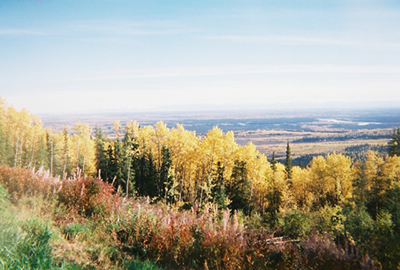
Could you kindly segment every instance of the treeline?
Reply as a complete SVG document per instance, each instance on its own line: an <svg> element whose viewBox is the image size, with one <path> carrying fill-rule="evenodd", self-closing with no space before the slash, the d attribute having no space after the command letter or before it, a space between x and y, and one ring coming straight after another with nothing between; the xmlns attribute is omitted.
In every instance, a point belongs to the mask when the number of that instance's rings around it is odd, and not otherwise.
<svg viewBox="0 0 400 270"><path fill-rule="evenodd" d="M389 139L391 138L390 134L352 134L348 135L335 136L325 137L302 137L304 138L294 140L293 143L302 143L321 142L342 141L357 140L370 140L385 139Z"/></svg>
<svg viewBox="0 0 400 270"><path fill-rule="evenodd" d="M141 127L135 122L128 122L124 128L117 121L112 123L116 139L112 140L102 133L101 128L90 129L88 124L78 122L70 134L68 127L57 133L43 128L41 120L24 109L19 112L0 100L0 164L36 170L42 168L54 176L58 175L63 178L83 176L98 176L103 180L112 183L124 196L148 196L154 200L164 200L171 203L177 203L183 207L197 204L201 206L208 203L217 203L223 208L239 209L249 213L254 210L266 217L292 208L316 210L327 205L335 205L353 199L356 188L354 184L355 179L362 178L374 179L365 169L370 160L382 159L381 163L387 164L398 161L394 157L383 157L375 152L368 152L368 161L354 164L351 159L341 154L314 157L306 168L277 163L274 157L270 164L265 155L260 153L251 142L243 147L236 143L232 132L223 133L216 126L203 137L197 136L195 132L187 131L180 125L169 130L161 121L152 126ZM396 156L399 150L398 129L389 144L390 148L390 156ZM394 172L387 173L392 179ZM390 167L396 171L397 164ZM371 189L367 184L366 189Z"/></svg>
<svg viewBox="0 0 400 270"><path fill-rule="evenodd" d="M356 145L347 147L341 153L346 156L351 158L353 163L357 161L360 162L365 162L370 151L376 152L383 157L389 154L389 145L377 145L364 144L360 145ZM304 155L294 158L292 162L294 166L299 166L304 168L312 161L314 157L320 156L324 156L324 153L320 153L318 154L308 154Z"/></svg>
<svg viewBox="0 0 400 270"><path fill-rule="evenodd" d="M52 176L58 175L63 178L73 177L79 175L93 175L96 171L95 162L95 153L94 142L91 137L92 132L88 124L78 122L72 131L66 126L62 132L54 132L49 129L45 129L41 120L36 116L25 109L18 111L7 104L0 98L0 164L20 168L26 168L36 170L42 168L49 171Z"/></svg>

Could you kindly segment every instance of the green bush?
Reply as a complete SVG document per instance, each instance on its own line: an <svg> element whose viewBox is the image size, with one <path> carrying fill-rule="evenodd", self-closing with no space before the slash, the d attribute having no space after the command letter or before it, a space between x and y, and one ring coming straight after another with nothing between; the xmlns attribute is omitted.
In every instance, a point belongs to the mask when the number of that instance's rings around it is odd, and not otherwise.
<svg viewBox="0 0 400 270"><path fill-rule="evenodd" d="M0 229L0 266L4 269L52 269L54 265L51 246L48 244L52 234L47 225L36 219L32 219L17 225L15 221L5 222L1 222Z"/></svg>
<svg viewBox="0 0 400 270"><path fill-rule="evenodd" d="M52 236L52 232L47 223L35 218L30 219L20 222L16 221L14 212L7 210L12 206L8 199L8 195L4 186L0 184L0 269L79 269L79 266L65 264L64 262L56 262L53 258L52 249L49 243Z"/></svg>
<svg viewBox="0 0 400 270"><path fill-rule="evenodd" d="M295 209L285 215L284 219L284 223L282 227L284 235L288 236L292 238L301 238L305 236L310 232L311 228L311 221L308 215L297 209Z"/></svg>
<svg viewBox="0 0 400 270"><path fill-rule="evenodd" d="M137 261L133 259L132 260L126 261L124 264L124 269L129 270L162 270L162 268L158 267L156 263L150 261L142 262Z"/></svg>
<svg viewBox="0 0 400 270"><path fill-rule="evenodd" d="M64 236L67 240L71 240L75 239L78 235L84 235L89 233L90 231L87 227L81 224L77 223L71 223L73 224L69 224L61 228L61 231Z"/></svg>

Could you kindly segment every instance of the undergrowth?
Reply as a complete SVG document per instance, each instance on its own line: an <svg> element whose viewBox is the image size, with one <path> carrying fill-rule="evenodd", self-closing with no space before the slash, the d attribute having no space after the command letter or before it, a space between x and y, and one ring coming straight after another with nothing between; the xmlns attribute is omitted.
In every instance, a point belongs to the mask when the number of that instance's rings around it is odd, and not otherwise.
<svg viewBox="0 0 400 270"><path fill-rule="evenodd" d="M72 264L68 264L61 260L55 259L52 252L53 249L50 244L53 234L52 230L47 223L40 219L35 217L19 220L17 214L16 209L10 202L5 187L0 184L0 269L78 269Z"/></svg>
<svg viewBox="0 0 400 270"><path fill-rule="evenodd" d="M58 180L18 169L14 171L0 166L0 269L159 269L163 267L167 269L376 269L367 258L362 256L354 244L347 242L339 243L333 239L338 232L332 227L331 233L322 233L317 230L322 226L329 226L331 218L329 209L315 217L306 217L295 211L278 221L278 231L265 231L262 218L258 215L248 216L227 210L220 211L216 205L209 204L201 209L194 207L189 210L180 210L177 206L161 203L151 204L146 200L121 199L110 184L94 179ZM328 227L320 231L329 232ZM292 238L284 237L285 233Z"/></svg>

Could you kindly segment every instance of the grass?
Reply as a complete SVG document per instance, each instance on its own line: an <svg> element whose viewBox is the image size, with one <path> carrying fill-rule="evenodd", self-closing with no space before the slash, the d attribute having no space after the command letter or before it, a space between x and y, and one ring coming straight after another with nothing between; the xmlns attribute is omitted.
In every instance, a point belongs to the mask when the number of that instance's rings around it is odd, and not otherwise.
<svg viewBox="0 0 400 270"><path fill-rule="evenodd" d="M32 216L28 218L26 210L19 211L9 202L7 193L3 185L0 185L0 215L0 269L69 269L67 265L62 262L58 262L54 259L50 243L53 233L48 223L39 218ZM37 212L32 210L32 213Z"/></svg>
<svg viewBox="0 0 400 270"><path fill-rule="evenodd" d="M156 270L161 269L154 262L146 261L142 263L135 258L126 257L121 253L113 235L108 232L107 222L101 222L73 215L68 208L60 207L55 198L44 198L43 194L31 195L21 195L19 200L13 203L10 201L11 197L4 186L0 184L0 269L143 269ZM60 221L57 216L70 217Z"/></svg>

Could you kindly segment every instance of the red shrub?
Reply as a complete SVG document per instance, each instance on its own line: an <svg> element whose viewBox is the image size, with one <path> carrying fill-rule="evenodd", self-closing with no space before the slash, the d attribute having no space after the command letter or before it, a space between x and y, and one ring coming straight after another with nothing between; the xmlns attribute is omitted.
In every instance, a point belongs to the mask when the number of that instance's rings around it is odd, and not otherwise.
<svg viewBox="0 0 400 270"><path fill-rule="evenodd" d="M58 201L66 205L69 210L74 211L83 216L88 217L95 215L107 215L115 211L118 207L120 203L118 194L114 194L114 187L110 184L97 179L89 179L82 178L74 180L63 180L61 189L58 193Z"/></svg>
<svg viewBox="0 0 400 270"><path fill-rule="evenodd" d="M50 177L44 173L41 172L35 173L29 170L20 168L14 168L7 166L0 166L0 184L2 184L6 187L8 192L11 196L11 200L15 202L23 195L27 195L42 194L47 197L48 195L56 193L61 186L61 182L58 178Z"/></svg>

